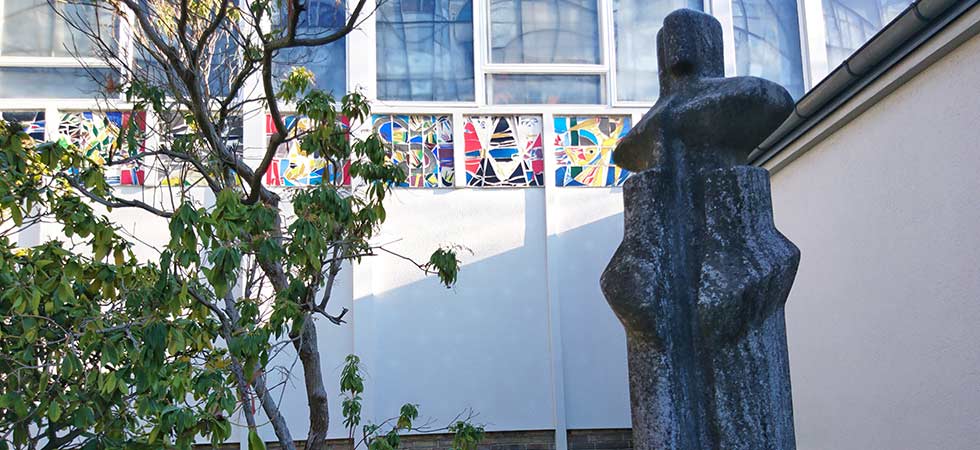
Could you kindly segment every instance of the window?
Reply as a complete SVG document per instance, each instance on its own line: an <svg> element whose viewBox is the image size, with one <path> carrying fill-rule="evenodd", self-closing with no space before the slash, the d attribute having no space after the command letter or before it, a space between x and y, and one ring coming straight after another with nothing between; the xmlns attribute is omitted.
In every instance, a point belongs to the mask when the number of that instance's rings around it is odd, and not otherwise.
<svg viewBox="0 0 980 450"><path fill-rule="evenodd" d="M84 68L74 58L92 58L98 56L98 49L89 37L72 26L69 22L86 27L88 33L96 33L110 49L114 49L118 42L115 18L110 10L87 4L74 4L60 1L38 0L2 0L0 7L0 60L4 64L0 71L0 98L89 98L97 96L104 86L111 84L118 76L118 72L100 61L89 61ZM48 62L61 58L57 66Z"/></svg>
<svg viewBox="0 0 980 450"><path fill-rule="evenodd" d="M10 67L0 67L0 98L98 98L105 86L118 78L118 72L113 69L84 68Z"/></svg>
<svg viewBox="0 0 980 450"><path fill-rule="evenodd" d="M96 49L91 39L68 23L85 24L99 32L99 36L112 46L116 45L115 24L111 11L105 8L98 8L89 4L77 4L60 1L50 2L46 0L3 0L2 40L0 40L0 56L56 57L89 57L96 56Z"/></svg>
<svg viewBox="0 0 980 450"><path fill-rule="evenodd" d="M542 119L538 116L474 116L467 117L464 125L467 185L478 187L516 187L543 186L543 158Z"/></svg>
<svg viewBox="0 0 980 450"><path fill-rule="evenodd" d="M452 117L447 115L374 115L373 120L374 128L388 148L389 158L403 169L407 176L407 180L399 185L403 187L452 187L454 183L453 124Z"/></svg>
<svg viewBox="0 0 980 450"><path fill-rule="evenodd" d="M835 67L841 63L910 4L911 0L823 0L823 8L826 31L826 42L828 62L831 67Z"/></svg>
<svg viewBox="0 0 980 450"><path fill-rule="evenodd" d="M597 187L622 185L631 173L626 170L618 167L613 163L612 154L620 139L626 136L631 127L631 119L627 116L599 116L595 117L555 117L554 122L556 136L555 141L556 165L556 185L560 187L565 186L588 186Z"/></svg>
<svg viewBox="0 0 980 450"><path fill-rule="evenodd" d="M797 4L797 0L732 0L737 74L763 77L777 82L784 86L796 100L804 94L802 63L802 55Z"/></svg>
<svg viewBox="0 0 980 450"><path fill-rule="evenodd" d="M491 63L511 64L600 64L600 42L598 12L596 0L490 0Z"/></svg>
<svg viewBox="0 0 980 450"><path fill-rule="evenodd" d="M496 74L491 77L487 88L495 104L599 104L602 100L602 92L601 75L558 75Z"/></svg>
<svg viewBox="0 0 980 450"><path fill-rule="evenodd" d="M473 15L471 0L389 0L380 5L377 12L377 75L378 97L383 100L418 101L471 101L475 100L473 45Z"/></svg>
<svg viewBox="0 0 980 450"><path fill-rule="evenodd" d="M338 98L346 93L346 38L326 45L313 47L285 49L276 56L276 78L281 78L295 66L302 66L310 70L314 75L317 88L330 92ZM316 38L326 36L343 27L346 21L345 2L341 0L311 0L306 3L307 11L301 15L297 30L297 38Z"/></svg>
<svg viewBox="0 0 980 450"><path fill-rule="evenodd" d="M598 104L604 101L604 76L607 71L603 58L604 33L600 29L598 0L489 0L489 56L486 62L488 102L494 104Z"/></svg>
<svg viewBox="0 0 980 450"><path fill-rule="evenodd" d="M652 102L656 100L659 94L659 83L656 46L656 35L662 27L664 18L671 12L680 8L702 10L702 0L613 0L616 59L616 95L618 100Z"/></svg>

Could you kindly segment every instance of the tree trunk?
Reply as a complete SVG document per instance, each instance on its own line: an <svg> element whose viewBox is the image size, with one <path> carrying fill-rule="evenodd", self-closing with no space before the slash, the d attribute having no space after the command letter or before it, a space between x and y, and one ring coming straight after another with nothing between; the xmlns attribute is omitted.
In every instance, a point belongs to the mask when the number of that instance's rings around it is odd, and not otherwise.
<svg viewBox="0 0 980 450"><path fill-rule="evenodd" d="M299 338L293 341L303 367L309 410L310 429L305 448L309 450L326 450L326 441L329 425L329 411L328 398L323 379L317 340L317 330L312 315L307 314L304 318L304 322Z"/></svg>

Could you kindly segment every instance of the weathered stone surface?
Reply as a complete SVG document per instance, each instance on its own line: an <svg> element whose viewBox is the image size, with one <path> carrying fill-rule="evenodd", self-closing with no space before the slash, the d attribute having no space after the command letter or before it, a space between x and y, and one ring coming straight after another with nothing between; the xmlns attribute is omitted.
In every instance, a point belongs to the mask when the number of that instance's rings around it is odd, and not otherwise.
<svg viewBox="0 0 980 450"><path fill-rule="evenodd" d="M764 169L745 166L748 153L788 116L794 103L786 90L771 81L750 77L723 78L721 27L716 20L700 12L680 9L667 17L657 40L662 97L615 150L615 162L638 173L624 184L625 230L623 241L603 275L600 283L608 302L625 327L627 336L634 440L634 448L642 450L683 449L792 450L795 446L783 307L799 265L799 251L773 224L768 175Z"/></svg>

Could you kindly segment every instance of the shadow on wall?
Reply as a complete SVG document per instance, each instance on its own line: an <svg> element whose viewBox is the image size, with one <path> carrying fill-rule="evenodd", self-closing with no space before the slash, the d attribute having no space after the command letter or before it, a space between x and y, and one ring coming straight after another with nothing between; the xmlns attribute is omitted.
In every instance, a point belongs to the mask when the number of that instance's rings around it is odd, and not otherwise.
<svg viewBox="0 0 980 450"><path fill-rule="evenodd" d="M489 430L516 430L553 429L555 425L550 299L560 299L559 316L562 321L562 349L566 404L577 409L589 409L588 413L571 412L569 425L603 428L629 426L628 390L626 386L625 345L622 329L604 301L598 286L599 275L621 238L622 214L607 217L546 238L544 190L526 189L517 192L485 189L407 195L445 203L439 209L460 212L455 216L432 218L404 202L409 208L390 208L389 224L405 227L425 226L427 231L401 233L405 240L430 240L435 236L462 236L462 245L479 248L475 255L460 255L464 262L456 286L447 290L432 276L355 299L354 349L362 358L367 374L364 417L379 421L395 414L403 403L419 403L422 414L443 425L467 408L479 413L478 422L486 424ZM371 263L373 277L393 277L394 273L414 269L395 257L377 257ZM498 253L481 241L492 237L499 233L507 249ZM551 287L548 275L548 251L554 252L550 263L569 267L554 267ZM446 241L413 243L431 248ZM474 209L478 224L469 228ZM523 210L514 204L519 195L523 201Z"/></svg>

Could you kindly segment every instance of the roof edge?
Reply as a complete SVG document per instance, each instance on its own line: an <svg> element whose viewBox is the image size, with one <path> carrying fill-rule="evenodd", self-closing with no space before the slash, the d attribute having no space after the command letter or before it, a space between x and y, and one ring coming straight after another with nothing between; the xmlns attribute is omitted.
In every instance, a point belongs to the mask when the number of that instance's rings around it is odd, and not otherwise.
<svg viewBox="0 0 980 450"><path fill-rule="evenodd" d="M763 165L865 88L930 38L940 32L950 23L978 4L980 0L918 0L914 2L801 98L788 119L784 122L749 155L749 161L755 165Z"/></svg>

